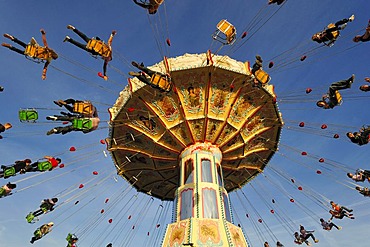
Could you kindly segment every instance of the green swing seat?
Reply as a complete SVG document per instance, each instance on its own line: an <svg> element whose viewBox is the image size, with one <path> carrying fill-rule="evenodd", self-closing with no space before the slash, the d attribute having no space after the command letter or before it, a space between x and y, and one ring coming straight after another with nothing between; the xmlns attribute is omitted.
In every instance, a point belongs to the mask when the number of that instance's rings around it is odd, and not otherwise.
<svg viewBox="0 0 370 247"><path fill-rule="evenodd" d="M38 118L38 112L34 109L20 109L19 112L19 120L22 122L36 122L36 121Z"/></svg>
<svg viewBox="0 0 370 247"><path fill-rule="evenodd" d="M91 119L85 118L80 118L78 119L73 119L72 124L75 129L82 130L88 130L92 129L93 126L92 121Z"/></svg>

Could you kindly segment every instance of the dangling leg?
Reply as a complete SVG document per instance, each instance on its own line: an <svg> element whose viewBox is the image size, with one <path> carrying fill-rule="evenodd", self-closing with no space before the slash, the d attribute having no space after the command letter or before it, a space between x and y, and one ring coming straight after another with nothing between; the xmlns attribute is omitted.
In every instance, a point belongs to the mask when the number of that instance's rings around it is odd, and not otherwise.
<svg viewBox="0 0 370 247"><path fill-rule="evenodd" d="M64 42L68 42L86 51L90 52L90 50L86 48L86 44L83 44L74 40L68 36L67 35L63 41Z"/></svg>
<svg viewBox="0 0 370 247"><path fill-rule="evenodd" d="M60 127L56 127L52 129L47 132L47 135L56 134L65 134L72 131L73 130L73 126L71 124L70 126Z"/></svg>
<svg viewBox="0 0 370 247"><path fill-rule="evenodd" d="M331 84L331 86L329 88L329 92L331 91L335 92L337 90L341 90L345 89L350 88L355 78L355 75L352 75L351 77L346 80L342 80Z"/></svg>
<svg viewBox="0 0 370 247"><path fill-rule="evenodd" d="M88 43L91 38L90 38L86 35L77 29L73 26L72 25L68 25L67 28L70 29L80 37L87 43Z"/></svg>
<svg viewBox="0 0 370 247"><path fill-rule="evenodd" d="M6 38L7 38L11 40L17 44L18 44L23 47L26 48L27 44L20 40L19 40L13 36L8 34L7 34L2 35Z"/></svg>
<svg viewBox="0 0 370 247"><path fill-rule="evenodd" d="M24 51L21 50L17 48L12 46L12 45L5 43L0 44L4 47L6 47L13 51L14 51L22 55L24 55Z"/></svg>
<svg viewBox="0 0 370 247"><path fill-rule="evenodd" d="M33 212L33 214L35 217L43 214L43 210L41 209L36 210L38 211Z"/></svg>
<svg viewBox="0 0 370 247"><path fill-rule="evenodd" d="M138 62L133 61L132 64L133 66L138 68L140 70L144 72L150 76L151 76L156 73L156 72L149 69L141 64L136 63Z"/></svg>

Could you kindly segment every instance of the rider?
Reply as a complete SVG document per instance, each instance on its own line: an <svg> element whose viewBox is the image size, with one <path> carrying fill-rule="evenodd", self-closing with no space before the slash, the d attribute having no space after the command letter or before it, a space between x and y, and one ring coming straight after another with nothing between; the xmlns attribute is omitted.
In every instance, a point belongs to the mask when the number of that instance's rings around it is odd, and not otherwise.
<svg viewBox="0 0 370 247"><path fill-rule="evenodd" d="M49 199L45 199L41 201L40 207L41 208L34 212L33 213L34 216L38 216L45 213L49 211L53 211L54 209L55 204L58 202L58 198L53 198Z"/></svg>
<svg viewBox="0 0 370 247"><path fill-rule="evenodd" d="M103 70L103 77L106 81L108 78L106 74L106 73L108 62L112 60L112 49L111 45L116 32L115 30L112 31L107 43L105 43L98 37L89 38L89 37L71 25L69 25L66 27L74 32L86 42L86 44L81 43L74 40L68 36L67 35L63 41L64 42L68 42L90 53L95 56L101 56L104 61Z"/></svg>
<svg viewBox="0 0 370 247"><path fill-rule="evenodd" d="M76 242L78 241L78 237L76 235L69 233L68 234L66 238L67 242L68 242L67 247L76 247Z"/></svg>
<svg viewBox="0 0 370 247"><path fill-rule="evenodd" d="M316 105L325 109L331 109L338 105L340 103L336 94L336 91L345 89L350 88L353 82L354 82L355 76L353 73L352 76L346 80L342 80L331 84L329 88L328 94L325 94L322 98L322 100L317 101Z"/></svg>
<svg viewBox="0 0 370 247"><path fill-rule="evenodd" d="M326 230L330 231L332 228L333 227L334 227L339 230L341 230L341 229L340 225L339 227L332 222L330 222L330 223L326 221L322 218L320 218L320 222L322 227L323 227L324 230Z"/></svg>
<svg viewBox="0 0 370 247"><path fill-rule="evenodd" d="M353 180L357 182L363 182L367 179L370 183L370 170L357 169L355 174L349 173L347 173L347 176Z"/></svg>
<svg viewBox="0 0 370 247"><path fill-rule="evenodd" d="M154 71L146 67L145 67L143 63L139 64L137 62L133 61L132 60L132 65L140 70L146 74L139 72L134 72L130 71L128 75L135 76L141 81L149 85L152 85L161 90L167 92L171 90L172 86L171 82L171 78L169 74L163 74L159 72ZM147 74L150 78L149 80L146 75L144 75Z"/></svg>
<svg viewBox="0 0 370 247"><path fill-rule="evenodd" d="M366 197L370 197L370 190L368 187L364 187L362 189L360 186L356 186L356 190L358 190L360 194L364 195Z"/></svg>
<svg viewBox="0 0 370 247"><path fill-rule="evenodd" d="M42 79L45 80L46 78L46 74L48 66L53 59L56 60L58 57L57 53L52 49L48 47L48 45L46 39L46 33L43 29L39 29L42 35L42 40L44 45L43 47L38 44L36 40L32 37L31 41L27 44L19 40L13 36L8 34L4 34L4 37L9 39L26 49L23 51L11 45L6 43L2 43L2 46L9 48L11 50L23 55L25 55L34 59L39 59L45 62L42 74Z"/></svg>
<svg viewBox="0 0 370 247"><path fill-rule="evenodd" d="M2 171L0 171L0 178L3 177L6 179L7 178L11 176L15 176L18 173L22 174L26 172L29 168L30 169L31 160L29 159L24 159L26 160L15 161L15 164L10 166L6 166L2 165L1 167Z"/></svg>
<svg viewBox="0 0 370 247"><path fill-rule="evenodd" d="M339 35L339 31L343 29L344 29L348 22L352 22L354 19L355 18L353 14L352 16L347 19L343 19L339 21L334 24L330 24L327 26L329 27L324 30L315 34L312 36L312 40L318 43L323 43L327 42L331 43L336 40L336 39Z"/></svg>
<svg viewBox="0 0 370 247"><path fill-rule="evenodd" d="M353 211L353 210L341 205L334 203L336 202L330 201L330 205L332 206L332 210L329 210L329 213L332 215L330 219L331 220L334 218L343 219L343 217L347 217L351 219L354 219L353 214L350 213Z"/></svg>
<svg viewBox="0 0 370 247"><path fill-rule="evenodd" d="M97 116L97 111L96 107L92 105L90 101L86 101L71 99L70 97L70 99L54 101L54 104L58 105L60 107L64 106L68 111L72 113L76 113L81 115L84 117L90 117ZM79 105L80 107L82 109L79 109Z"/></svg>
<svg viewBox="0 0 370 247"><path fill-rule="evenodd" d="M50 171L57 167L61 163L61 159L60 158L56 158L49 156L44 156L45 161L38 161L32 164L31 165L30 169L26 170L28 171L33 172L39 171L42 172L46 171Z"/></svg>
<svg viewBox="0 0 370 247"><path fill-rule="evenodd" d="M366 42L370 41L370 21L369 19L368 25L365 30L365 33L362 35L356 35L353 39L354 42Z"/></svg>
<svg viewBox="0 0 370 247"><path fill-rule="evenodd" d="M71 124L67 126L61 127L56 127L52 129L47 132L47 135L56 134L63 134L63 135L72 131L81 131L86 134L95 130L98 128L100 122L100 118L98 117L96 109L94 110L93 111L93 117L85 117L81 114L77 114L63 113L63 116L53 115L55 116L49 116L46 118L47 120L60 121L69 121Z"/></svg>
<svg viewBox="0 0 370 247"><path fill-rule="evenodd" d="M52 228L54 224L53 222L49 222L49 223L43 225L35 230L34 235L31 240L30 243L32 244L36 241L40 239L47 234L52 231L51 227Z"/></svg>
<svg viewBox="0 0 370 247"><path fill-rule="evenodd" d="M13 184L9 182L10 183L5 184L4 186L0 187L0 198L3 197L8 196L12 194L11 192L15 187L16 189L16 184Z"/></svg>
<svg viewBox="0 0 370 247"><path fill-rule="evenodd" d="M306 241L307 241L310 236L314 241L316 243L320 242L319 241L319 240L315 238L313 234L314 230L310 231L305 230L305 229L301 224L300 227L300 234L302 238Z"/></svg>
<svg viewBox="0 0 370 247"><path fill-rule="evenodd" d="M369 142L370 134L370 127L364 127L360 129L359 132L353 132L355 133L349 132L346 133L347 137L351 140L351 142L359 145L360 146L367 144Z"/></svg>

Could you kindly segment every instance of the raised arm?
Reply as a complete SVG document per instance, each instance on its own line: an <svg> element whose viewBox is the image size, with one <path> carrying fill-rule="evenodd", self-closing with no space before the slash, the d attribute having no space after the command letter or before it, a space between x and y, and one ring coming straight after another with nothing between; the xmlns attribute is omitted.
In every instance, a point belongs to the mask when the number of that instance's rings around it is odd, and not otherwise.
<svg viewBox="0 0 370 247"><path fill-rule="evenodd" d="M40 29L40 31L42 35L42 40L45 47L48 48L48 46L46 38L46 33L44 29Z"/></svg>

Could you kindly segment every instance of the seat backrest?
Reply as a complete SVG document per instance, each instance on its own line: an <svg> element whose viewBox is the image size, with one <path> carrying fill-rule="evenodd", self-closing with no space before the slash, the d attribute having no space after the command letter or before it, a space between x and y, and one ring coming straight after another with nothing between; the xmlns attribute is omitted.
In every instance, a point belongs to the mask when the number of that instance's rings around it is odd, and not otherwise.
<svg viewBox="0 0 370 247"><path fill-rule="evenodd" d="M231 44L235 42L236 32L236 30L234 26L226 20L224 19L217 24L217 29L212 36L215 40L219 41L224 44ZM223 35L220 34L222 33Z"/></svg>
<svg viewBox="0 0 370 247"><path fill-rule="evenodd" d="M333 31L331 32L335 40L339 35L339 31L337 30L335 31ZM336 27L335 26L335 24L331 23L327 26L328 29Z"/></svg>
<svg viewBox="0 0 370 247"><path fill-rule="evenodd" d="M80 113L86 115L91 115L93 110L92 104L89 102L85 102L86 101L82 102L76 102L73 106L73 112L78 113Z"/></svg>
<svg viewBox="0 0 370 247"><path fill-rule="evenodd" d="M27 122L28 121L34 121L38 119L38 114L36 110L32 109L20 109L19 112L19 118L21 122L23 121Z"/></svg>
<svg viewBox="0 0 370 247"><path fill-rule="evenodd" d="M172 84L170 80L168 80L167 76L162 75L158 73L155 73L151 78L151 82L154 87L166 92L169 92L171 89Z"/></svg>
<svg viewBox="0 0 370 247"><path fill-rule="evenodd" d="M38 162L38 167L39 171L46 171L51 169L52 168L52 164L48 161L44 161L42 162Z"/></svg>
<svg viewBox="0 0 370 247"><path fill-rule="evenodd" d="M82 130L88 130L92 129L93 125L92 124L92 120L88 118L81 118L77 119L73 119L72 124L72 125L75 129Z"/></svg>
<svg viewBox="0 0 370 247"><path fill-rule="evenodd" d="M342 98L342 97L338 90L336 90L335 93L336 98L339 106L340 105L341 105L343 101Z"/></svg>
<svg viewBox="0 0 370 247"><path fill-rule="evenodd" d="M256 71L255 74L256 79L262 84L265 84L269 82L271 78L264 70L260 69Z"/></svg>
<svg viewBox="0 0 370 247"><path fill-rule="evenodd" d="M105 57L109 57L111 54L111 50L107 44L106 44L101 40L94 39L90 39L86 46L87 49L92 50L98 53L100 56Z"/></svg>
<svg viewBox="0 0 370 247"><path fill-rule="evenodd" d="M13 167L9 167L5 169L4 172L4 177L8 177L16 175L15 174L15 168Z"/></svg>

